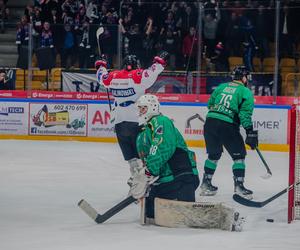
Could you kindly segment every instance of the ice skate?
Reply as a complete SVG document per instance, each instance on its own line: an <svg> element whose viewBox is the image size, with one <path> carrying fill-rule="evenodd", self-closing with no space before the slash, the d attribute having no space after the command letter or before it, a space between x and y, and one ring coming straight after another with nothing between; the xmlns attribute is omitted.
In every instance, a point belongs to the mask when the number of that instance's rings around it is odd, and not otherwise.
<svg viewBox="0 0 300 250"><path fill-rule="evenodd" d="M201 186L200 187L200 196L213 196L217 193L218 187L214 186L211 182L212 178L212 175L204 174Z"/></svg>
<svg viewBox="0 0 300 250"><path fill-rule="evenodd" d="M245 188L244 185L244 177L234 177L234 193L243 197L247 199L252 200L253 198L252 194L254 193L250 190Z"/></svg>

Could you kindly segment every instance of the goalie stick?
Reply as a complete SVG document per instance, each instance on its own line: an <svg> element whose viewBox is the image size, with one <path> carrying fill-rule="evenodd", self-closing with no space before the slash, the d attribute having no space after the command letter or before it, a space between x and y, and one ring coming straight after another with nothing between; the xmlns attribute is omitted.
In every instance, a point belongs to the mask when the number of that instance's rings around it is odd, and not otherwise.
<svg viewBox="0 0 300 250"><path fill-rule="evenodd" d="M237 194L234 194L233 196L233 200L245 206L251 207L255 207L258 208L263 207L269 203L276 199L282 195L287 192L295 186L299 184L300 182L300 181L296 183L289 186L289 187L284 189L278 193L267 199L263 201L255 201L247 199Z"/></svg>
<svg viewBox="0 0 300 250"><path fill-rule="evenodd" d="M129 196L111 208L103 214L99 214L96 210L96 209L91 206L90 204L83 199L80 202L79 200L78 206L91 218L98 224L100 224L104 222L132 203L136 201L135 197Z"/></svg>

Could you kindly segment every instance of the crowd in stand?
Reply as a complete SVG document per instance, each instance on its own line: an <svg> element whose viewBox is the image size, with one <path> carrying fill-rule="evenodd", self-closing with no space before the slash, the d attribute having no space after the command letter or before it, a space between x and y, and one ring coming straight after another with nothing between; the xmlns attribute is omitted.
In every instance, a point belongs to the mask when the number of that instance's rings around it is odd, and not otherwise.
<svg viewBox="0 0 300 250"><path fill-rule="evenodd" d="M142 66L148 66L155 54L162 50L166 51L170 54L169 69L195 70L200 53L202 59L216 71L228 71L228 56L240 56L244 58L244 62L248 69L253 71L252 58L256 56L262 58L270 56L270 43L274 42L275 26L275 6L274 0L258 1L250 1L208 0L199 2L187 1L176 2L172 1L139 1L129 0L125 1L103 0L37 0L32 4L28 5L18 26L16 43L21 47L28 45L29 35L29 22L33 28L32 33L34 50L40 47L50 47L54 53L60 55L62 67L71 67L77 65L81 68L91 68L98 54L106 54L113 68L118 52L119 37L122 37L122 54L136 54L141 61ZM279 34L280 40L280 56L294 56L296 47L299 42L299 29L297 25L297 15L300 11L300 2L291 0L282 1L280 12ZM104 32L96 38L97 31L100 26L104 26ZM201 36L197 33L202 30Z"/></svg>
<svg viewBox="0 0 300 250"><path fill-rule="evenodd" d="M7 20L9 16L9 8L7 8L7 4L8 0L0 0L0 32L3 33L4 33L5 29L5 23Z"/></svg>

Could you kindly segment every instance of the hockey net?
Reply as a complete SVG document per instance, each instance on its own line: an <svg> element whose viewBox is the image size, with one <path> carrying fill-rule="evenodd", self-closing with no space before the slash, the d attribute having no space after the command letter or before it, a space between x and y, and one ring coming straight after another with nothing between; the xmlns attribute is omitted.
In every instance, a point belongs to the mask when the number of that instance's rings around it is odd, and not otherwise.
<svg viewBox="0 0 300 250"><path fill-rule="evenodd" d="M300 177L300 104L293 106L291 110L290 121L290 143L289 160L290 158L289 167L289 181L288 202L288 221L289 223L295 220L300 220L300 183L299 185Z"/></svg>

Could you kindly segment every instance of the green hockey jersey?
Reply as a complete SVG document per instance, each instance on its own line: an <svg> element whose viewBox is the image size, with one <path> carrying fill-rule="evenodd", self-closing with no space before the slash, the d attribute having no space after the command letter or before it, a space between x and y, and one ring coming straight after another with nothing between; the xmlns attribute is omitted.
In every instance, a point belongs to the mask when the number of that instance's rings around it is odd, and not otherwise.
<svg viewBox="0 0 300 250"><path fill-rule="evenodd" d="M254 97L250 89L244 86L242 82L234 81L232 82L224 83L218 86L213 92L208 102L208 107L209 111L206 118L214 118L222 120L231 123L242 125L245 129L252 128L252 117L254 105Z"/></svg>
<svg viewBox="0 0 300 250"><path fill-rule="evenodd" d="M160 177L158 181L160 183L172 181L178 174L182 175L188 173L198 174L196 164L195 153L188 149L183 137L171 120L167 116L159 115L152 118L142 129L137 138L137 149L140 157L152 175ZM189 167L185 166L189 164Z"/></svg>

